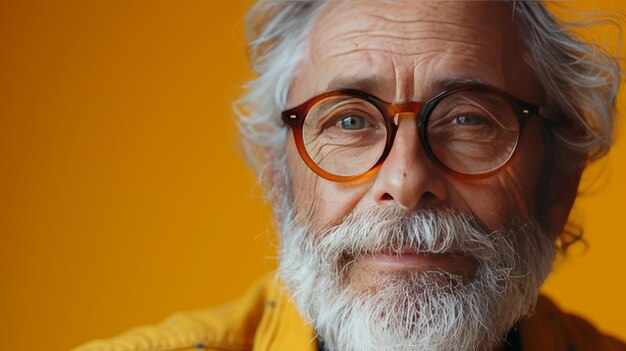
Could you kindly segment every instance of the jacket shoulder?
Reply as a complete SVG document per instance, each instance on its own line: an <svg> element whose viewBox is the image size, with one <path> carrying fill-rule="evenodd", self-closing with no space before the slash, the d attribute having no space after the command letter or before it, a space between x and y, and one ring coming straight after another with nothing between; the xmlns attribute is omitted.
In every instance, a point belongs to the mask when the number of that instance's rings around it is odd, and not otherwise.
<svg viewBox="0 0 626 351"><path fill-rule="evenodd" d="M111 339L92 341L71 351L189 351L193 350L216 351L238 351L251 350L254 341L256 329L261 321L267 301L268 286L275 281L269 274L255 284L243 297L234 302L217 307L203 310L175 314L160 324L152 326L138 327Z"/></svg>
<svg viewBox="0 0 626 351"><path fill-rule="evenodd" d="M590 323L581 317L563 312L548 298L541 296L537 304L535 314L521 324L522 341L524 350L533 350L537 349L546 350L581 351L626 351L626 344L618 339L603 333Z"/></svg>

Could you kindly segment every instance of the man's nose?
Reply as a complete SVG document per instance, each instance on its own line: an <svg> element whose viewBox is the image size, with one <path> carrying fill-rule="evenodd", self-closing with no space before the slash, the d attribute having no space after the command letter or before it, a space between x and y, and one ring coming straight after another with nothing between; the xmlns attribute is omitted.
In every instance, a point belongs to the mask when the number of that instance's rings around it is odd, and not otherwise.
<svg viewBox="0 0 626 351"><path fill-rule="evenodd" d="M422 207L434 207L446 201L448 194L448 190L443 176L445 171L435 164L430 158L420 143L416 122L415 113L402 113L394 116L394 122L399 126L390 152L377 174L372 190L375 202L384 205L394 203L408 210L412 210Z"/></svg>

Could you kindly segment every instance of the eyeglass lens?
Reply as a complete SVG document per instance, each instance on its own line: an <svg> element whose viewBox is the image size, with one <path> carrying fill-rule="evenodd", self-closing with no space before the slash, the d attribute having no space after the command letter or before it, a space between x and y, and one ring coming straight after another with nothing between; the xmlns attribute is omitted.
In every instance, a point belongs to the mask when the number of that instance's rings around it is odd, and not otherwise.
<svg viewBox="0 0 626 351"><path fill-rule="evenodd" d="M515 148L519 134L520 128L516 113L508 100L500 95L492 92L460 91L446 96L435 102L430 114L425 118L426 138L425 144L437 161L451 170L465 174L477 174L489 172L503 165L511 156ZM385 116L375 105L361 98L348 95L336 95L320 101L310 108L302 129L303 142L308 155L319 167L331 174L339 176L355 176L367 172L376 164L385 151L389 131L385 119L394 116Z"/></svg>

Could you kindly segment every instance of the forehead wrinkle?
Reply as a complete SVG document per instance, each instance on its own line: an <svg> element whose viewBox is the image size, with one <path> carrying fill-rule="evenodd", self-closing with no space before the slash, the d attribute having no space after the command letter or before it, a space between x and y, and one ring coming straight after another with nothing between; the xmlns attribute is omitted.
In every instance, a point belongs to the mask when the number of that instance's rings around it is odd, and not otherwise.
<svg viewBox="0 0 626 351"><path fill-rule="evenodd" d="M428 50L419 51L419 48L411 48L403 47L406 51L398 51L388 47L362 47L351 49L341 52L334 53L329 51L326 55L326 59L339 57L362 52L372 52L385 53L400 56L414 56L425 55L435 53L452 53L470 57L475 57L472 52L468 52L468 48L463 49L459 48L458 49L448 48L428 48ZM474 46L479 50L479 44Z"/></svg>
<svg viewBox="0 0 626 351"><path fill-rule="evenodd" d="M409 19L392 18L380 13L380 9L374 8L369 11L363 11L368 8L363 8L356 6L345 11L337 11L346 7L337 5L334 12L326 12L322 19L316 24L317 29L325 29L324 23L338 19L340 24L333 26L326 37L327 41L334 41L339 39L346 33L344 23L352 23L355 17L361 18L360 25L361 29L350 28L347 33L365 33L374 34L381 31L387 31L395 33L407 33L424 31L424 26L428 30L435 31L441 33L445 39L449 39L450 32L457 36L463 36L474 38L477 34L481 36L488 36L490 40L501 41L501 37L502 33L496 33L480 25L472 24L472 21L466 20L463 16L462 6L455 17L456 21L441 19L434 20L429 18L433 9L418 12L402 11L395 11L394 14L401 13L407 13L415 15ZM385 7L386 11L390 11L391 4L390 6ZM338 32L334 36L331 34L333 31Z"/></svg>
<svg viewBox="0 0 626 351"><path fill-rule="evenodd" d="M312 32L310 45L314 52L320 53L314 60L324 61L366 51L373 53L391 54L398 56L419 56L437 52L435 48L439 47L440 52L456 54L475 61L487 59L491 64L504 54L493 51L484 52L485 41L490 41L489 46L501 48L503 39L497 35L491 26L484 28L474 25L470 25L471 21L463 22L463 12L459 11L456 17L457 21L447 21L431 20L423 17L434 11L408 12L414 15L409 19L390 18L384 14L367 12L360 6L348 7L338 5L326 7L333 10L324 13ZM359 18L367 20L357 21L359 27L351 28L357 14ZM371 64L375 61L368 56L366 63ZM386 8L394 7L395 2L390 2ZM486 38L477 42L475 37ZM448 33L456 33L452 38ZM326 26L329 22L336 25ZM414 25L406 26L407 22ZM449 46L458 46L453 49Z"/></svg>
<svg viewBox="0 0 626 351"><path fill-rule="evenodd" d="M425 35L411 36L403 36L395 34L372 33L372 32L363 31L359 33L355 33L351 36L348 36L344 39L347 41L354 41L362 36L367 38L386 39L390 39L397 40L401 42L416 42L421 40L426 41L444 41L448 43L452 42L459 43L478 48L482 48L482 46L474 41L468 40L464 40L457 38L445 38L434 35L430 36ZM402 47L406 46L403 43Z"/></svg>
<svg viewBox="0 0 626 351"><path fill-rule="evenodd" d="M445 33L438 30L425 29L418 33L412 33L406 36L399 35L392 32L365 30L343 32L333 36L329 36L313 42L311 46L313 51L321 53L320 57L332 58L362 51L382 52L402 56L420 55L438 50L442 52L458 53L464 56L470 56L476 53L493 55L497 52L484 50L485 42L478 42L470 36L445 37ZM496 48L504 48L501 39L489 46Z"/></svg>
<svg viewBox="0 0 626 351"><path fill-rule="evenodd" d="M432 41L438 41L448 43L456 43L479 49L483 49L484 41L476 42L476 36L463 31L457 31L454 37L447 36L447 32L437 28L430 28L427 26L415 31L386 30L363 29L356 29L337 33L334 35L328 35L318 39L317 36L311 38L313 50L326 47L344 47L346 44L359 47L363 43L375 44L389 46L396 46L409 49L410 47L405 44L408 42L415 44L411 46L426 46ZM495 36L488 31L478 31L481 36L488 35L492 37L493 43L492 47L502 47L503 38ZM466 28L463 24L456 27Z"/></svg>
<svg viewBox="0 0 626 351"><path fill-rule="evenodd" d="M393 0L381 7L381 2L349 1L329 1L314 23L309 39L309 47L314 54L309 57L310 76L315 84L310 88L318 90L328 85L329 80L318 74L324 71L331 75L354 76L355 80L365 76L374 76L385 81L376 82L376 90L382 88L388 98L397 95L407 83L399 80L409 80L415 83L410 88L416 95L423 90L430 91L430 86L423 86L425 82L445 78L445 73L456 69L454 57L466 62L463 70L454 72L455 77L477 78L505 89L503 67L511 58L511 46L517 37L515 29L505 16L511 9L500 4L495 6L482 3L478 6L471 4L461 3L453 8L436 3L422 7L401 6L420 4L415 2ZM481 66L492 67L488 72L481 72ZM481 18L494 19L485 24ZM453 56L451 61L447 61L448 55ZM390 95L395 86L396 94ZM445 10L440 17L434 16Z"/></svg>
<svg viewBox="0 0 626 351"><path fill-rule="evenodd" d="M435 48L420 52L393 53L385 49L377 49L361 48L320 58L318 69L323 69L325 63L329 60L331 66L334 59L345 57L342 61L345 67L366 67L367 69L354 71L350 73L343 72L334 78L327 84L318 87L319 91L337 88L354 88L370 92L389 101L393 99L400 101L418 100L425 97L429 97L441 86L431 82L451 78L447 76L432 76L437 72L444 75L448 69L436 69L437 65L446 61L441 59L441 54L447 55L451 54L458 58L464 58L466 64L479 67L486 64L501 71L502 65L493 55L478 57L463 49ZM497 77L487 76L471 71L459 72L453 78L473 78L501 88L505 88ZM357 63L361 60L366 61L365 65Z"/></svg>
<svg viewBox="0 0 626 351"><path fill-rule="evenodd" d="M391 63L393 67L393 73L394 75L393 80L395 83L395 92L394 97L396 102L403 101L408 97L409 97L412 90L412 80L406 78L409 77L403 77L403 72L406 72L407 70L402 63L397 60L395 56L392 56Z"/></svg>
<svg viewBox="0 0 626 351"><path fill-rule="evenodd" d="M323 91L350 88L366 91L380 97L384 93L394 88L395 82L392 82L391 78L395 78L392 63L388 58L380 55L376 55L376 52L371 50L364 50L347 60L342 60L343 64L339 70L325 67L333 67L334 60L328 56L320 57L310 61L310 72L324 72L333 73L325 79L314 79L318 83L312 87L316 93ZM316 78L327 77L324 75L320 76L313 73Z"/></svg>
<svg viewBox="0 0 626 351"><path fill-rule="evenodd" d="M346 33L365 34L377 36L383 36L387 35L388 37L401 39L404 38L397 34L378 34L384 32L406 34L410 34L422 32L431 32L443 35L441 39L449 40L450 32L457 36L469 37L474 39L478 36L485 36L499 43L503 40L501 33L495 33L489 30L484 27L474 26L467 23L461 23L449 21L421 19L417 19L410 22L404 23L393 23L392 26L386 26L381 24L376 21L371 21L372 24L379 24L372 26L367 26L361 29L353 29L342 34L341 32L334 37L330 36L327 39L332 40L340 38ZM382 16L370 15L369 14L362 17L378 18ZM393 26L393 24L403 24L399 26ZM405 24L413 24L413 26L408 26ZM418 36L413 38L419 39Z"/></svg>
<svg viewBox="0 0 626 351"><path fill-rule="evenodd" d="M435 77L433 76L434 68L437 64L437 61L431 60L427 60L423 57L415 57L413 61L413 66L411 71L414 84L414 89L412 97L411 95L411 100L416 101L422 101L434 94L435 90L441 88L438 86L434 86Z"/></svg>
<svg viewBox="0 0 626 351"><path fill-rule="evenodd" d="M357 53L375 53L392 54L393 56L404 57L415 57L416 61L415 60L416 64L423 60L427 59L427 56L433 54L444 53L448 54L452 53L458 56L466 57L468 59L477 60L476 56L466 52L465 50L432 49L430 49L427 51L414 51L401 53L397 52L394 52L384 48L360 48L358 49L354 49L345 52L328 55L326 59L335 58L346 56ZM480 62L484 62L482 59Z"/></svg>
<svg viewBox="0 0 626 351"><path fill-rule="evenodd" d="M367 17L385 22L387 22L405 25L408 24L424 24L422 23L431 24L440 24L454 26L462 26L465 28L480 32L484 32L484 27L471 25L467 23L460 24L456 22L441 20L431 20L427 18L398 19L390 18L378 13L368 13L363 15L363 17ZM491 37L497 37L495 34Z"/></svg>

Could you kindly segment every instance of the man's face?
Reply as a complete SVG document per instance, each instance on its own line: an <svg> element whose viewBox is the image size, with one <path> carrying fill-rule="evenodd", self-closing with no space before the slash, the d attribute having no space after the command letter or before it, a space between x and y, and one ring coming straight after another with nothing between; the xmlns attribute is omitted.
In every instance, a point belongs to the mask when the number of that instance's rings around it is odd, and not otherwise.
<svg viewBox="0 0 626 351"><path fill-rule="evenodd" d="M358 88L385 100L397 102L424 101L442 89L443 81L469 79L500 88L523 100L535 103L541 103L541 89L531 70L523 61L522 47L511 24L510 6L486 2L346 1L328 6L315 22L310 38L309 54L300 67L290 91L288 106L294 106L324 91L342 88ZM514 158L506 167L487 177L464 177L452 174L435 165L421 146L413 120L400 127L390 154L379 171L368 179L354 183L338 183L323 179L309 170L298 155L292 137L288 141L287 149L297 212L318 228L337 224L357 207L400 207L410 212L425 209L453 209L471 212L488 229L498 229L511 221L513 214L532 214L535 191L543 160L543 143L540 121L532 117L525 127ZM356 280L365 281L371 272L392 269L419 269L424 265L434 264L446 269L473 271L473 262L456 257L420 258L409 254L404 257L376 257L354 263L351 274L364 274Z"/></svg>
<svg viewBox="0 0 626 351"><path fill-rule="evenodd" d="M281 257L281 274L295 295L301 311L311 319L321 336L340 349L376 349L376 343L403 349L419 345L428 349L459 349L479 345L493 345L520 315L528 312L539 286L549 271L553 256L551 240L534 222L534 203L544 157L544 145L540 119L531 117L526 123L513 158L507 165L493 174L477 177L457 176L433 163L421 145L414 120L401 120L391 151L380 169L367 178L354 182L331 182L313 173L300 158L292 138L288 138L286 146L295 208L293 216L283 219ZM471 80L499 88L522 100L542 104L542 90L531 70L523 61L523 48L512 23L511 7L505 3L483 2L353 1L329 2L315 20L309 40L308 53L297 71L288 98L288 106L295 106L325 91L346 88L360 89L389 102L424 101L436 94L451 80ZM354 347L354 340L365 343Z"/></svg>

